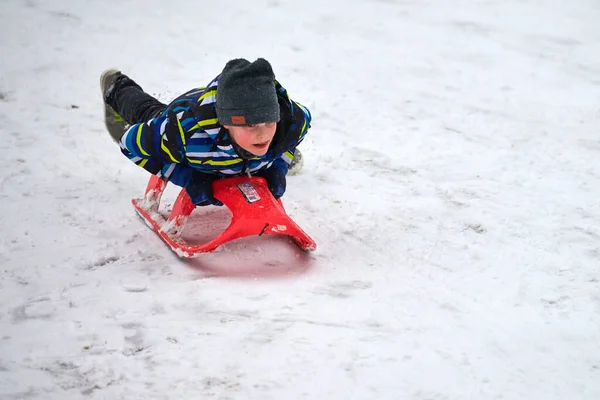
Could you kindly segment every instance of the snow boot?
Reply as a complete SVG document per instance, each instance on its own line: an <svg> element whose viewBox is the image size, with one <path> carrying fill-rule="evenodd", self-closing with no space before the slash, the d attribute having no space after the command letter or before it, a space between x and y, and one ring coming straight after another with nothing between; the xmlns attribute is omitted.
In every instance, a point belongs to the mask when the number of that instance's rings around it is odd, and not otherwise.
<svg viewBox="0 0 600 400"><path fill-rule="evenodd" d="M120 140L126 129L128 124L125 121L111 106L106 103L106 100L110 94L117 80L122 74L121 72L115 69L107 69L101 74L100 83L103 98L105 114L104 115L104 122L109 133L115 142L119 143Z"/></svg>
<svg viewBox="0 0 600 400"><path fill-rule="evenodd" d="M288 174L290 175L294 175L298 173L299 173L303 166L304 161L303 160L303 156L300 150L299 149L295 149L294 157L291 162L288 169Z"/></svg>

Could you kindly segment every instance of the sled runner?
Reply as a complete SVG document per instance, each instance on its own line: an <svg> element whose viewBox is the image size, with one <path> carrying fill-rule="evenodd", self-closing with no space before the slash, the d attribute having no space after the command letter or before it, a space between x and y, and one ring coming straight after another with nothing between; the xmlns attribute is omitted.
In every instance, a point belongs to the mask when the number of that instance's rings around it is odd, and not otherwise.
<svg viewBox="0 0 600 400"><path fill-rule="evenodd" d="M228 208L232 215L231 223L220 235L204 244L192 245L183 240L181 235L186 223L196 206L191 201L185 189L181 190L174 204L169 218L165 219L159 212L160 199L168 183L153 175L150 179L144 197L140 199L133 199L132 202L137 212L145 221L179 257L191 258L207 252L211 252L224 243L240 238L254 235L275 234L281 234L288 235L303 251L312 251L316 249L316 244L287 214L280 199L276 200L269 191L265 179L261 177L235 177L218 180L213 183L214 197L220 201Z"/></svg>

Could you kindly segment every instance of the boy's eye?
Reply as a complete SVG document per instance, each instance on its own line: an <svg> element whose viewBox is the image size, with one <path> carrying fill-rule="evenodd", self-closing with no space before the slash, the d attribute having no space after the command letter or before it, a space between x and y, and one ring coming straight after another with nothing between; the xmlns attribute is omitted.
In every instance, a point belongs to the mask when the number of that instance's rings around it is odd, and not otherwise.
<svg viewBox="0 0 600 400"><path fill-rule="evenodd" d="M247 127L251 128L255 127L255 124L248 124Z"/></svg>

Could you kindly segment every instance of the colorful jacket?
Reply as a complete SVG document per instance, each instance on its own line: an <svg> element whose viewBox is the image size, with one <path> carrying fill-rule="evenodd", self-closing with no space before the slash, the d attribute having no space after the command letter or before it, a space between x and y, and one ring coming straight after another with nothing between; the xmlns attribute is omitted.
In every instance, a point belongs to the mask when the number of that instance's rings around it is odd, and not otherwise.
<svg viewBox="0 0 600 400"><path fill-rule="evenodd" d="M228 130L219 124L215 109L218 80L218 76L207 87L190 90L171 102L159 116L147 122L135 124L129 127L120 140L121 151L133 162L153 174L183 186L183 182L180 176L190 175L190 168L205 173L223 176L231 176L254 173L272 167L278 168L287 174L288 167L294 156L295 148L303 139L310 127L311 115L308 109L300 104L289 99L287 92L276 80L275 82L281 114L273 141L267 153L259 158L246 153L232 142Z"/></svg>

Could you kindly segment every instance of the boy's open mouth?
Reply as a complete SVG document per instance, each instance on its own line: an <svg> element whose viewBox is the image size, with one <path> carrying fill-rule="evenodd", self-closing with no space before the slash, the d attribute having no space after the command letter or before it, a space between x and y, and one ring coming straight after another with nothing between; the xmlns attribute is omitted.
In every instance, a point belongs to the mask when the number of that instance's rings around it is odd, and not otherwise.
<svg viewBox="0 0 600 400"><path fill-rule="evenodd" d="M270 141L264 141L266 142L257 143L253 144L253 146L259 148L259 149L263 149L269 146Z"/></svg>

